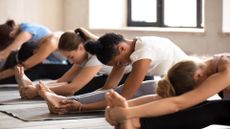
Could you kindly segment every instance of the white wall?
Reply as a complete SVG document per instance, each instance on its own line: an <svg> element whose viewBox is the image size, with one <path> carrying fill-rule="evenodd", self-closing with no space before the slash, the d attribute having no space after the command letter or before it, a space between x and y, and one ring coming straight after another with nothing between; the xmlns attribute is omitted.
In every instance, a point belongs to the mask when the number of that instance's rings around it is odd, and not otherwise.
<svg viewBox="0 0 230 129"><path fill-rule="evenodd" d="M166 30L160 31L154 31L155 28L146 29L140 30L142 29L130 29L118 30L120 29L102 30L103 29L92 30L92 33L93 32L100 35L106 33L104 32L110 31L120 33L124 35L129 38L132 38L136 36L149 35L153 35L165 37L168 37L184 50L188 52L197 54L201 55L206 54L212 54L224 52L230 52L230 34L226 34L222 33L222 0L206 0L205 3L205 21L205 25L204 32L178 32L174 30L164 31Z"/></svg>
<svg viewBox="0 0 230 129"><path fill-rule="evenodd" d="M0 11L1 13L0 18L0 22L3 23L8 19L14 19L17 23L24 22L34 22L46 25L47 26L52 30L59 30L63 29L63 4L64 0L0 0Z"/></svg>
<svg viewBox="0 0 230 129"><path fill-rule="evenodd" d="M0 13L1 11L0 20L1 24L8 18L12 18L19 22L25 21L29 21L38 22L45 25L49 26L53 30L63 30L74 29L81 26L89 29L89 0L0 0ZM204 32L179 32L163 30L164 31L155 31L155 28L143 29L138 29L134 28L130 29L121 29L117 28L111 29L91 29L91 31L98 35L101 35L107 32L115 32L123 34L126 38L133 38L137 36L148 35L153 35L167 37L174 41L174 42L184 50L192 53L203 54L211 54L223 52L230 52L230 34L222 34L222 0L205 0L205 28ZM125 10L124 12L124 18L126 15ZM96 0L99 2L102 0ZM123 5L121 8L123 11ZM119 10L119 8L116 9Z"/></svg>
<svg viewBox="0 0 230 129"><path fill-rule="evenodd" d="M74 29L81 26L86 27L87 27L89 22L88 18L89 20L88 14L89 16L89 5L88 0L64 0L64 17L63 19L64 27L63 29L65 30Z"/></svg>

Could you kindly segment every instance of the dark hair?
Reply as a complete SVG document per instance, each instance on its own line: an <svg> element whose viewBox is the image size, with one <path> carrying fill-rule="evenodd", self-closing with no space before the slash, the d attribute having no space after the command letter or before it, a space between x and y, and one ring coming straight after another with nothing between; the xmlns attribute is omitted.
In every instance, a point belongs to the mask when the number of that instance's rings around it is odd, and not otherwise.
<svg viewBox="0 0 230 129"><path fill-rule="evenodd" d="M82 28L78 28L73 31L78 35L85 41L90 40L88 36L84 35L86 34L80 29Z"/></svg>
<svg viewBox="0 0 230 129"><path fill-rule="evenodd" d="M67 51L71 51L77 48L78 48L78 47L80 43L84 43L85 41L79 34L72 32L64 32L66 33L62 34L59 40L58 49L61 50Z"/></svg>
<svg viewBox="0 0 230 129"><path fill-rule="evenodd" d="M4 24L0 25L0 50L6 49L5 48L9 45L11 44L9 43L12 43L14 39L11 37L10 38L10 34L13 29L15 25L15 24L14 20L7 20Z"/></svg>
<svg viewBox="0 0 230 129"><path fill-rule="evenodd" d="M33 55L33 51L36 49L36 45L31 43L24 43L20 48L20 50L16 51L12 51L9 56L8 56L4 65L3 70L5 69L12 68L18 64L21 63L26 60Z"/></svg>
<svg viewBox="0 0 230 129"><path fill-rule="evenodd" d="M96 41L87 41L85 45L85 48L89 53L94 54L95 54L100 61L104 64L107 64L111 59L117 55L117 51L115 46L121 42L125 41L124 37L122 35L113 33L108 33L102 36Z"/></svg>

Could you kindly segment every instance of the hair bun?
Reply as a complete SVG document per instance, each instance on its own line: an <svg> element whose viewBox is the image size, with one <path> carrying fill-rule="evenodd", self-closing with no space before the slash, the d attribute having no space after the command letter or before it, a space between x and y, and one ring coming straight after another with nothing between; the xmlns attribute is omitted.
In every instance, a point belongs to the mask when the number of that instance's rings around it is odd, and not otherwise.
<svg viewBox="0 0 230 129"><path fill-rule="evenodd" d="M15 21L13 20L7 20L5 24L13 28L15 25Z"/></svg>
<svg viewBox="0 0 230 129"><path fill-rule="evenodd" d="M169 80L164 77L164 78L158 81L158 85L156 89L156 93L160 96L164 98L168 97L175 96L175 91L173 87L169 81Z"/></svg>
<svg viewBox="0 0 230 129"><path fill-rule="evenodd" d="M100 53L102 50L102 45L98 42L100 41L87 41L84 46L85 46L86 51L87 51L92 54L94 55Z"/></svg>

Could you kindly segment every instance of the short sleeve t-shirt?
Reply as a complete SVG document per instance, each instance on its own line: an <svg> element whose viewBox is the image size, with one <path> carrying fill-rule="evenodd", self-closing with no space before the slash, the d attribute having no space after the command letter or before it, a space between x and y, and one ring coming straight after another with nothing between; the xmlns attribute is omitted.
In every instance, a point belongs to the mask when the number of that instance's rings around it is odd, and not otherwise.
<svg viewBox="0 0 230 129"><path fill-rule="evenodd" d="M110 66L104 65L99 61L95 55L92 55L88 53L88 59L86 61L79 65L79 66L83 68L84 67L100 66L102 66L102 67L98 73L100 75L109 75L112 69L112 67Z"/></svg>
<svg viewBox="0 0 230 129"><path fill-rule="evenodd" d="M143 37L137 37L136 40L135 49L133 53L132 53L130 57L131 61L132 64L137 61L143 59L150 59L151 61L147 73L147 75L152 75L150 76L157 75L162 75L166 74L169 68L176 63L186 58L187 56L182 50L171 41L169 39L160 37L150 36L145 36Z"/></svg>

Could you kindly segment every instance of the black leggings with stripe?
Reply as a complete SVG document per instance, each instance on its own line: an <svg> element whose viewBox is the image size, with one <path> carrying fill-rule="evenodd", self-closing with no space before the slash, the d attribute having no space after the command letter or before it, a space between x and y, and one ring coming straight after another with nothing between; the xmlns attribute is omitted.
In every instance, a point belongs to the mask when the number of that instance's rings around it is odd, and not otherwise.
<svg viewBox="0 0 230 129"><path fill-rule="evenodd" d="M142 118L140 119L141 129L192 129L200 129L213 124L226 125L230 125L230 100L213 100L211 101L206 101L198 105L188 109L171 114L157 117Z"/></svg>

